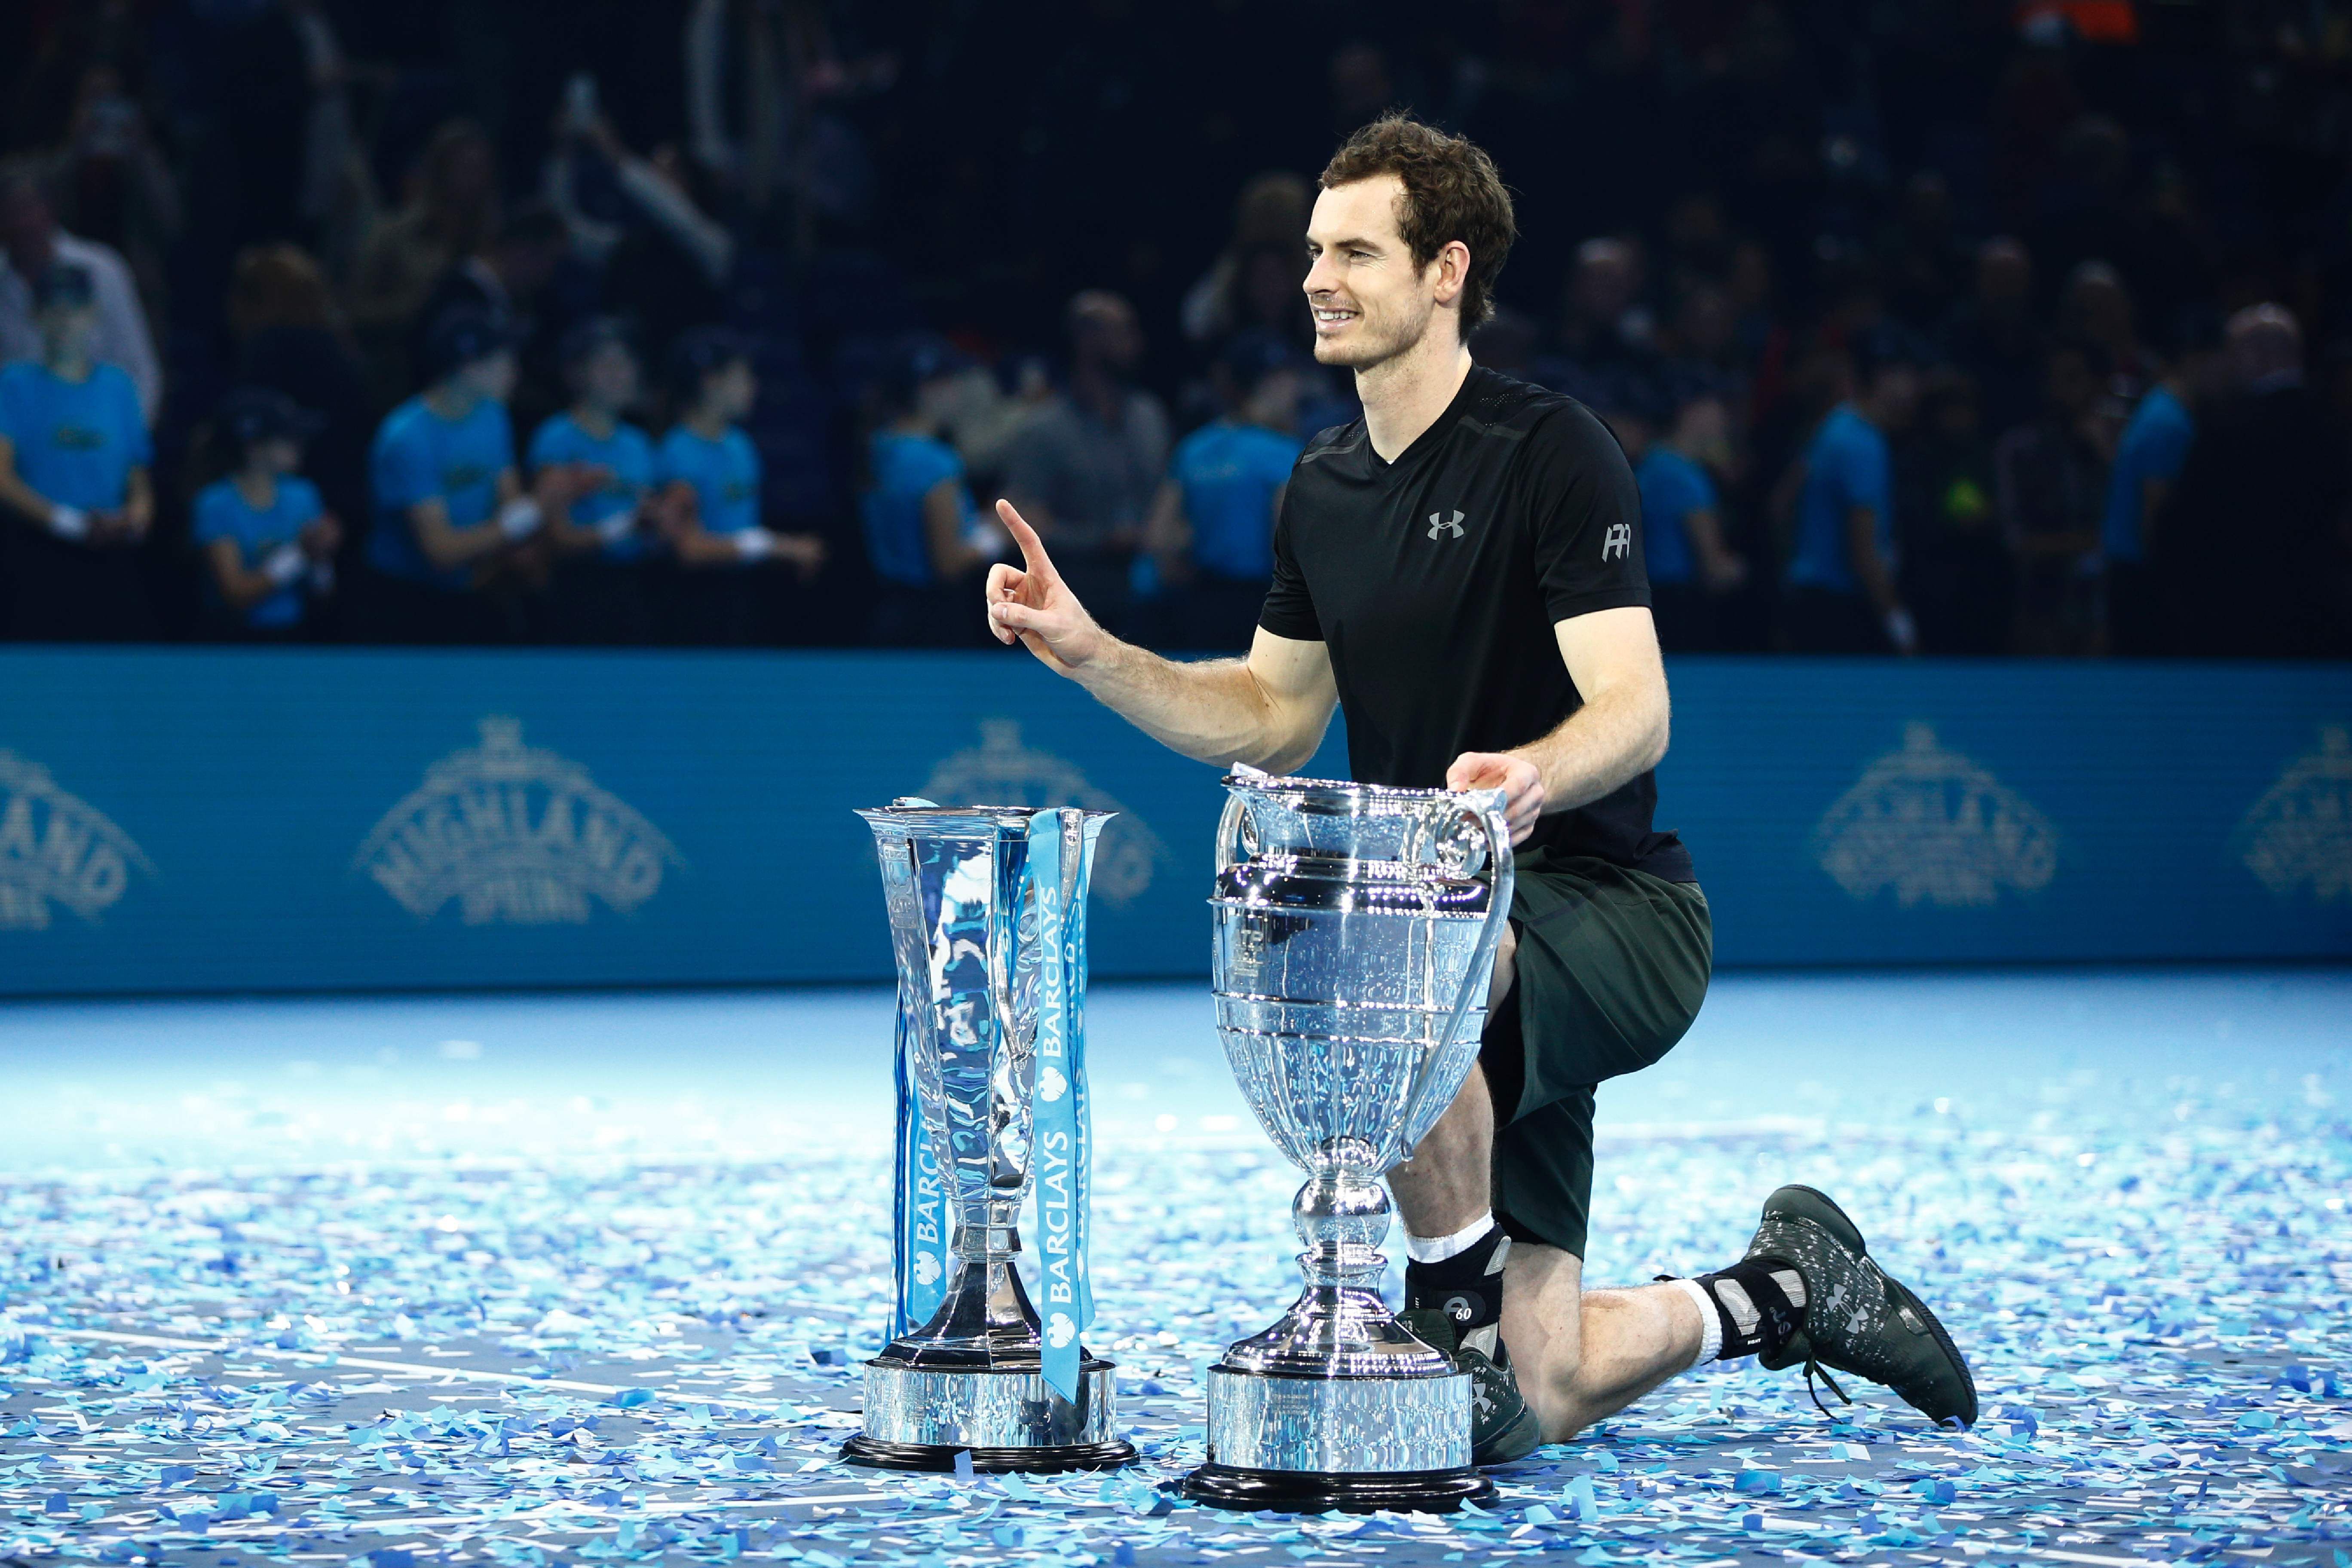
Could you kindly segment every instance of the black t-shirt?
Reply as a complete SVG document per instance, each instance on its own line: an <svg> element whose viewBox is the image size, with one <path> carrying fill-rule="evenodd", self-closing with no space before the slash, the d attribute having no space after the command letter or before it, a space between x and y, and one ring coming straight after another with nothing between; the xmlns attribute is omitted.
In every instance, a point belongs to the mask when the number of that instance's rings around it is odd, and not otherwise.
<svg viewBox="0 0 2352 1568"><path fill-rule="evenodd" d="M1347 724L1352 773L1360 782L1441 788L1450 763L1465 751L1507 751L1546 735L1582 704L1559 651L1554 623L1597 610L1649 605L1635 479L1615 438L1575 400L1475 367L1449 407L1393 464L1376 455L1362 421L1322 433L1301 455L1286 492L1274 538L1275 576L1259 624L1279 637L1327 644ZM1655 779L1647 772L1596 802L1541 818L1526 849L1592 856L1674 880L1693 880L1690 856L1674 834L1653 832Z"/></svg>

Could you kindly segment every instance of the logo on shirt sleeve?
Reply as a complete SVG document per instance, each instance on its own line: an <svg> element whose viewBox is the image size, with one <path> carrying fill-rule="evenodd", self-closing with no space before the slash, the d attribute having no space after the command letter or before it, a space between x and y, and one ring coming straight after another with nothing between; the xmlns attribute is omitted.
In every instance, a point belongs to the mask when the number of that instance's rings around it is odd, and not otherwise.
<svg viewBox="0 0 2352 1568"><path fill-rule="evenodd" d="M1610 524L1605 533L1600 559L1604 563L1612 559L1625 559L1630 555L1631 524L1623 522Z"/></svg>
<svg viewBox="0 0 2352 1568"><path fill-rule="evenodd" d="M1458 539L1465 536L1464 523L1466 515L1459 510L1454 510L1449 520L1437 512L1430 513L1428 537L1433 540L1436 539L1445 531L1450 530L1452 537Z"/></svg>

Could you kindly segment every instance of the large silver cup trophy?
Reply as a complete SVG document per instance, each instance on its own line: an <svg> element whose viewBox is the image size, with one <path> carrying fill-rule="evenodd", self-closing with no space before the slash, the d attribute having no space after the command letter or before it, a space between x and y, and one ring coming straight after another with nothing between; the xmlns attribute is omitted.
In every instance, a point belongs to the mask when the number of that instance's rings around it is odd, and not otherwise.
<svg viewBox="0 0 2352 1568"><path fill-rule="evenodd" d="M1095 837L1109 814L1062 808L949 807L902 798L887 809L862 811L877 841L898 977L899 1161L893 1339L866 1367L864 1427L843 1449L851 1462L902 1469L951 1469L961 1452L981 1470L1054 1471L1125 1464L1136 1451L1116 1435L1113 1364L1087 1353L1080 1337L1092 1312L1085 1270L1087 1135L1083 1063L1086 891ZM1016 1265L1021 1213L1034 1188L1038 1195L1042 1321Z"/></svg>
<svg viewBox="0 0 2352 1568"><path fill-rule="evenodd" d="M1309 1176L1292 1205L1307 1289L1276 1325L1232 1345L1208 1375L1207 1462L1186 1479L1187 1495L1214 1506L1294 1510L1450 1510L1494 1490L1471 1463L1471 1384L1447 1355L1412 1336L1379 1296L1391 1204L1381 1176L1408 1156L1452 1101L1477 1056L1493 957L1512 899L1512 857L1500 792L1448 793L1279 777L1237 768L1217 837L1213 971L1219 1034L1241 1089L1273 1142Z"/></svg>

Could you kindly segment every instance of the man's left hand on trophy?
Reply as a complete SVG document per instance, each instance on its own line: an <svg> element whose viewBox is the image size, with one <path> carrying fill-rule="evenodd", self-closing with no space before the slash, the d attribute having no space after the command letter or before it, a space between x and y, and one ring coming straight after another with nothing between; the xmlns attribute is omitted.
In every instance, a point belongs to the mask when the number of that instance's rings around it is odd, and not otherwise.
<svg viewBox="0 0 2352 1568"><path fill-rule="evenodd" d="M1532 760L1516 753L1463 752L1449 767L1444 787L1455 791L1501 789L1507 796L1504 810L1514 847L1526 842L1544 809L1546 789L1541 770Z"/></svg>

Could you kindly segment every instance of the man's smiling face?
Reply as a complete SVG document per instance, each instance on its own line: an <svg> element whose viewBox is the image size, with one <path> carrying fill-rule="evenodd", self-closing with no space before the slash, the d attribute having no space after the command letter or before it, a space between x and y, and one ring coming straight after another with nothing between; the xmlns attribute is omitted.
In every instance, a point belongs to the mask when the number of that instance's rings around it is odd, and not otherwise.
<svg viewBox="0 0 2352 1568"><path fill-rule="evenodd" d="M1316 358L1323 363L1361 369L1383 362L1421 341L1436 309L1433 289L1441 266L1434 258L1427 268L1417 267L1399 229L1398 213L1405 190L1396 174L1383 174L1322 191L1314 205L1307 238L1312 267L1303 285L1314 314Z"/></svg>

